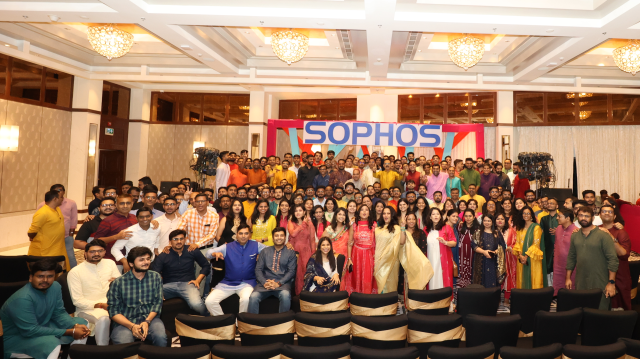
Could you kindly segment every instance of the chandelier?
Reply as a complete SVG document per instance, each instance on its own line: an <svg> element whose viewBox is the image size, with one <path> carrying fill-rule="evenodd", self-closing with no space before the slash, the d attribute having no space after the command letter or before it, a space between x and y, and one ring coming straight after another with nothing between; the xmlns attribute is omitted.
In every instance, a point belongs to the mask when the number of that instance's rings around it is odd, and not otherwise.
<svg viewBox="0 0 640 359"><path fill-rule="evenodd" d="M117 29L111 24L104 26L92 26L88 28L88 39L93 49L101 55L107 58L109 61L114 58L118 58L129 52L133 44L133 35L127 32Z"/></svg>
<svg viewBox="0 0 640 359"><path fill-rule="evenodd" d="M578 96L579 98L592 97L593 95L593 93L579 93ZM575 98L575 93L570 93L566 94L567 99L571 99Z"/></svg>
<svg viewBox="0 0 640 359"><path fill-rule="evenodd" d="M617 48L613 51L613 57L616 64L622 71L628 72L634 75L640 70L640 40L630 40L628 44L625 46Z"/></svg>
<svg viewBox="0 0 640 359"><path fill-rule="evenodd" d="M245 106L239 106L239 110L249 110L250 108L250 106L243 105Z"/></svg>
<svg viewBox="0 0 640 359"><path fill-rule="evenodd" d="M580 111L579 114L579 119L581 120L585 120L591 116L592 112L593 111ZM575 116L575 113L574 114Z"/></svg>
<svg viewBox="0 0 640 359"><path fill-rule="evenodd" d="M483 40L465 34L463 37L455 39L449 42L448 47L448 52L451 59L456 65L465 69L465 70L477 64L481 59L485 50L485 45Z"/></svg>
<svg viewBox="0 0 640 359"><path fill-rule="evenodd" d="M460 105L464 110L465 113L468 113L468 103L461 103ZM475 114L479 112L479 110L473 109L472 112L472 114ZM477 102L473 101L475 102L472 102L472 107L473 107L477 106Z"/></svg>
<svg viewBox="0 0 640 359"><path fill-rule="evenodd" d="M302 59L305 55L308 49L309 43L309 38L303 34L289 30L287 31L282 31L272 34L271 41L272 49L278 58L285 62L289 65Z"/></svg>

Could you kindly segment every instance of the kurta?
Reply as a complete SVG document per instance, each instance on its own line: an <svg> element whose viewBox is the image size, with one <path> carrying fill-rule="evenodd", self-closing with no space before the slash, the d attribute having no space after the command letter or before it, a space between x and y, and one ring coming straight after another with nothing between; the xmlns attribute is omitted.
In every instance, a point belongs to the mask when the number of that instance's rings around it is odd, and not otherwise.
<svg viewBox="0 0 640 359"><path fill-rule="evenodd" d="M389 233L386 224L384 228L375 228L375 262L374 276L380 293L387 293L397 291L399 274L399 266L402 265L406 274L409 289L416 289L420 290L424 289L429 281L433 276L434 271L429 261L421 252L413 240L410 234L406 234L406 240L404 245L400 244L401 229L398 225L394 226L393 233Z"/></svg>
<svg viewBox="0 0 640 359"><path fill-rule="evenodd" d="M276 225L276 217L272 215L267 221L265 221L258 219L256 221L252 226L252 239L254 240L258 239L267 238L267 241L261 242L265 245L270 246L274 246L272 234L273 229L275 229Z"/></svg>
<svg viewBox="0 0 640 359"><path fill-rule="evenodd" d="M304 277L308 260L315 251L315 242L314 227L311 221L307 221L303 220L301 224L294 223L293 221L289 221L288 227L287 229L289 233L289 243L294 247L294 251L298 254L295 283L295 291L297 296L302 291L304 283Z"/></svg>
<svg viewBox="0 0 640 359"><path fill-rule="evenodd" d="M468 191L468 187L471 183L472 184L476 185L476 187L480 186L481 181L479 172L478 172L473 169L469 169L465 168L464 170L460 171L459 175L463 180L461 181L462 187L464 191Z"/></svg>
<svg viewBox="0 0 640 359"><path fill-rule="evenodd" d="M553 278L554 296L557 295L559 289L565 288L566 276L566 271L567 257L569 252L571 241L572 232L577 228L573 223L565 229L563 226L558 226L555 233L554 256L554 274ZM574 270L571 277L573 283L575 283L576 270Z"/></svg>
<svg viewBox="0 0 640 359"><path fill-rule="evenodd" d="M512 253L505 249L505 258L506 276L503 284L503 288L505 291L505 299L510 299L511 289L515 288L516 284L517 270L517 264L518 260L516 256ZM512 221L512 217L509 217L509 223L510 227L503 235L505 242L506 248L513 248L516 242L516 231L513 225Z"/></svg>
<svg viewBox="0 0 640 359"><path fill-rule="evenodd" d="M87 324L86 319L69 317L63 306L61 287L58 282L54 282L49 289L43 292L32 287L31 283L27 283L7 300L0 310L0 319L2 323L4 346L4 359L10 358L13 353L25 354L36 359L46 359L49 355L58 345L71 343L73 338L69 336L64 336L66 329L70 329L76 324Z"/></svg>
<svg viewBox="0 0 640 359"><path fill-rule="evenodd" d="M446 183L446 194L447 198L451 198L451 190L455 188L459 190L459 194L460 196L464 195L464 192L462 191L460 178L455 177L453 178L447 178ZM417 185L416 188L418 187Z"/></svg>
<svg viewBox="0 0 640 359"><path fill-rule="evenodd" d="M296 174L292 171L291 170L283 171L281 170L276 172L273 178L273 180L272 187L276 188L274 187L280 186L280 183L283 179L293 186L293 190L295 193L297 186L297 179Z"/></svg>
<svg viewBox="0 0 640 359"><path fill-rule="evenodd" d="M543 239L544 243L547 273L550 273L554 272L554 252L556 236L550 233L550 229L558 228L557 213L553 215L549 215L543 216L540 222L540 226L543 232Z"/></svg>
<svg viewBox="0 0 640 359"><path fill-rule="evenodd" d="M63 215L59 207L54 210L46 204L34 213L32 222L27 233L37 233L31 242L28 251L28 255L39 256L65 256L66 271L70 271L70 265L65 245L65 228Z"/></svg>
<svg viewBox="0 0 640 359"><path fill-rule="evenodd" d="M439 231L433 230L430 231L424 230L425 236L421 236L421 240L417 240L416 243L425 256L428 258L433 268L434 274L428 284L427 289L438 289L446 287L453 287L453 257L451 248L439 242L436 238L441 237L448 241L455 241L457 250L457 240L453 230L449 225L444 225Z"/></svg>
<svg viewBox="0 0 640 359"><path fill-rule="evenodd" d="M102 259L98 264L92 264L85 261L72 269L68 274L67 280L71 298L76 309L76 316L81 312L86 313L98 318L109 315L105 309L98 308L94 308L96 303L107 303L107 293L109 289L111 278L117 278L121 275L114 261Z"/></svg>
<svg viewBox="0 0 640 359"><path fill-rule="evenodd" d="M477 190L477 193L482 196L488 201L490 199L489 194L490 188L496 186L500 186L500 178L494 173L489 173L488 175L482 174L480 176L481 182L480 186Z"/></svg>
<svg viewBox="0 0 640 359"><path fill-rule="evenodd" d="M615 296L611 298L611 308L622 308L625 310L631 310L631 277L628 258L629 260L631 249L631 242L628 233L623 229L617 229L614 225L612 228L607 230L618 240L619 245L625 249L626 253L624 256L618 256L619 264L618 270L616 274L615 284L617 292Z"/></svg>
<svg viewBox="0 0 640 359"><path fill-rule="evenodd" d="M504 248L504 241L501 234L496 237L491 233L487 233L483 230L480 234L476 236L472 242L472 247L475 252L474 265L473 281L475 284L479 284L487 288L497 287L500 283L500 274L498 270L498 262L504 262L504 251L498 251L499 247ZM483 255L475 251L479 246L484 250L496 251L496 255L491 258L487 258Z"/></svg>
<svg viewBox="0 0 640 359"><path fill-rule="evenodd" d="M539 225L532 222L528 229L524 229L517 231L517 238L516 243L512 250L516 257L520 255L528 255L526 267L519 260L517 263L516 288L521 289L538 289L547 286L546 263L544 256L544 243L542 240L542 230Z"/></svg>
<svg viewBox="0 0 640 359"><path fill-rule="evenodd" d="M427 188L427 198L433 201L433 196L436 191L440 191L442 194L442 202L446 201L447 195L446 187L448 176L446 173L441 172L437 175L432 175L428 177Z"/></svg>
<svg viewBox="0 0 640 359"><path fill-rule="evenodd" d="M572 234L571 239L571 243L567 260L566 270L577 270L575 285L576 290L597 289L604 290L609 280L609 271L613 272L617 272L619 265L619 261L615 250L614 243L610 236L606 233L596 228L589 232L588 236L583 235L582 230ZM604 310L608 310L610 306L610 298L606 298L603 292L601 299L599 309Z"/></svg>
<svg viewBox="0 0 640 359"><path fill-rule="evenodd" d="M347 267L343 280L341 283L341 290L347 291L349 295L353 292L368 294L378 294L378 289L374 274L374 263L376 243L375 242L375 225L369 230L367 221L360 221L353 226L354 230L353 235L353 244L351 258L353 264L353 268L350 274Z"/></svg>

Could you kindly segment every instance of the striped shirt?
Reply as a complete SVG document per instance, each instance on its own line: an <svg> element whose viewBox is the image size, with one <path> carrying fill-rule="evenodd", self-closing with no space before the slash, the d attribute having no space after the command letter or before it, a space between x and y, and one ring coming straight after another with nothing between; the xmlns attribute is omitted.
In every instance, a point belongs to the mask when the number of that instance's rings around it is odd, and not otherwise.
<svg viewBox="0 0 640 359"><path fill-rule="evenodd" d="M110 318L120 313L134 324L139 324L144 321L151 312L157 313L157 318L160 315L163 301L163 288L161 276L157 272L148 270L142 280L138 280L134 275L132 270L128 272L116 279L111 283L107 296L108 310Z"/></svg>
<svg viewBox="0 0 640 359"><path fill-rule="evenodd" d="M99 225L97 230L93 236L96 239L113 236L117 234L121 231L128 228L133 225L137 224L137 220L134 214L128 214L128 218L116 212L102 220ZM116 260L111 253L111 249L115 241L107 244L106 255L103 257L107 259Z"/></svg>
<svg viewBox="0 0 640 359"><path fill-rule="evenodd" d="M195 244L199 247L212 244L217 232L219 224L219 216L213 208L207 206L207 212L203 217L198 213L197 209L193 208L186 211L182 216L179 224L178 224L177 229L185 230L187 234L185 245Z"/></svg>

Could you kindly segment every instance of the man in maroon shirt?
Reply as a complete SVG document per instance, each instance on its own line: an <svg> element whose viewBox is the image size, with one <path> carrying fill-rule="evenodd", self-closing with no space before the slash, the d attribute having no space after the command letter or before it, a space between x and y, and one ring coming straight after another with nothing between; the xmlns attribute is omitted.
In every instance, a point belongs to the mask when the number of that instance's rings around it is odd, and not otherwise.
<svg viewBox="0 0 640 359"><path fill-rule="evenodd" d="M94 235L94 239L100 239L107 244L105 259L115 260L111 253L111 248L116 240L120 240L129 239L132 235L130 232L126 231L127 228L138 223L135 215L128 213L131 211L133 204L133 197L129 194L122 194L116 197L116 212L102 220L97 230Z"/></svg>
<svg viewBox="0 0 640 359"><path fill-rule="evenodd" d="M513 164L513 172L516 176L512 182L513 188L513 199L521 198L525 199L525 192L530 189L530 185L528 179L524 178L520 178L518 174L520 169L521 163L517 162Z"/></svg>
<svg viewBox="0 0 640 359"><path fill-rule="evenodd" d="M600 216L603 223L600 227L600 229L609 233L612 237L618 258L619 262L618 272L616 272L615 285L617 294L611 298L611 309L622 308L625 310L631 310L631 277L628 260L631 252L631 243L628 233L623 229L616 228L615 224L616 218L614 208L608 204L604 204L600 209Z"/></svg>
<svg viewBox="0 0 640 359"><path fill-rule="evenodd" d="M410 181L415 183L415 188L419 187L420 183L420 172L417 171L417 166L415 162L416 161L413 161L409 163L409 167L407 172L405 174L405 182L410 182Z"/></svg>

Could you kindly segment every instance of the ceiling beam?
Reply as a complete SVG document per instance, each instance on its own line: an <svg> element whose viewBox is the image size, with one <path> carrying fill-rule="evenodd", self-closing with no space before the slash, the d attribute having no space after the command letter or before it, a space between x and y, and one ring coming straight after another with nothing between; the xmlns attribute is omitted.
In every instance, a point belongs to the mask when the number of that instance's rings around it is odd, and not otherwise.
<svg viewBox="0 0 640 359"><path fill-rule="evenodd" d="M372 79L379 78L386 78L389 67L390 55L393 33L393 17L395 13L396 4L396 0L365 0L365 12L368 25L366 29L368 48L367 68Z"/></svg>

